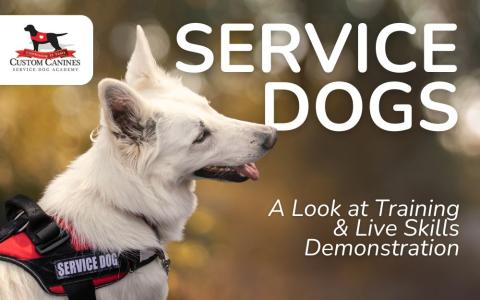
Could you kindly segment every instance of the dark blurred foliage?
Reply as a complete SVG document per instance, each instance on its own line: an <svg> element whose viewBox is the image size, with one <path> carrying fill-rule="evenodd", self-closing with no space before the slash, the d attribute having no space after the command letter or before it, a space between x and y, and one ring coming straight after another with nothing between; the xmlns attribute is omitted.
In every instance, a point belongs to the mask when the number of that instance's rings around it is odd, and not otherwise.
<svg viewBox="0 0 480 300"><path fill-rule="evenodd" d="M0 87L0 195L3 199L17 192L38 198L51 178L62 171L69 162L90 147L89 133L98 123L96 84L103 77L122 78L128 58L133 47L135 23L144 25L156 57L163 66L173 69L177 60L197 62L202 58L178 48L175 38L177 30L186 23L201 22L213 26L212 35L192 34L192 39L213 49L217 58L211 70L202 74L183 74L185 83L210 98L213 106L226 115L256 122L264 121L264 84L269 81L291 81L303 87L308 94L311 108L308 120L300 129L281 133L276 148L258 164L262 173L262 180L238 185L213 182L198 183L199 209L189 223L185 241L171 245L170 251L174 264L170 279L171 299L479 299L480 215L479 206L480 152L479 51L480 5L478 1L430 0L361 0L331 1L249 0L125 1L1 0L0 14L82 14L91 17L95 27L95 76L88 85L77 87ZM329 202L333 197L344 204L366 200L372 201L377 197L388 197L398 202L408 202L412 197L422 202L432 198L439 202L461 204L460 256L455 258L307 258L303 256L306 238L312 237L334 242L331 230L334 220L281 218L270 218L266 215L277 197L287 202L296 197L303 202ZM364 99L364 112L360 123L347 133L333 133L322 127L314 114L314 100L322 85L335 80L349 81L359 89ZM302 73L293 74L281 60L275 61L273 73L265 74L259 70L259 41L261 37L261 23L284 22L296 25L302 34L302 43L296 54L301 62ZM419 95L423 85L439 79L454 83L458 90L453 96L439 95L459 111L459 122L453 130L440 134L424 131L418 124L422 118L439 118L422 108ZM412 86L412 94L392 93L382 101L382 112L388 121L401 121L401 115L391 109L394 103L412 104L414 117L412 130L400 133L385 132L375 127L368 113L368 100L373 90L381 83L392 80L406 82ZM424 23L455 22L459 29L440 38L456 43L456 54L438 55L441 62L458 64L458 72L451 74L432 74L423 71L422 33ZM235 33L231 39L236 42L249 42L255 45L255 54L233 54L233 62L254 63L256 67L254 74L223 74L219 66L220 24L250 21L256 25L254 33ZM323 73L303 30L303 24L314 23L322 42L333 45L343 24L349 22L355 26L334 73ZM389 55L397 62L417 61L417 69L407 74L394 74L380 68L373 51L377 34L386 24L404 21L418 27L414 37L396 33L389 43ZM363 22L368 24L369 57L368 72L360 75L356 68L356 25ZM328 114L335 121L345 120L350 113L350 102L343 93L333 93L329 99ZM296 102L280 93L277 101L278 119L287 120L296 114Z"/></svg>

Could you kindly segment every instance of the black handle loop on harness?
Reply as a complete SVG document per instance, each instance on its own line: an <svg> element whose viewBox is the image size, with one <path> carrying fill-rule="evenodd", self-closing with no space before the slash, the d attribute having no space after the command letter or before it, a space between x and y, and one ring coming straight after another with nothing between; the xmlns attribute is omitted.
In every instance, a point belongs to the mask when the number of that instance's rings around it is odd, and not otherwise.
<svg viewBox="0 0 480 300"><path fill-rule="evenodd" d="M37 250L40 254L44 254L53 250L59 247L69 240L69 234L57 226L55 221L49 216L33 201L27 197L22 195L17 195L7 201L5 205L8 220L12 221L16 221L16 226L22 225L21 227L26 225L25 232L35 245Z"/></svg>

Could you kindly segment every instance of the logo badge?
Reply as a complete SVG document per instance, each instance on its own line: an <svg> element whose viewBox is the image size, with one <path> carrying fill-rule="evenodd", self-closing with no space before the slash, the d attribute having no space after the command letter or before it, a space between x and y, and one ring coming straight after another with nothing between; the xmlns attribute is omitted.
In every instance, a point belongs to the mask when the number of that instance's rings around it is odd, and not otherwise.
<svg viewBox="0 0 480 300"><path fill-rule="evenodd" d="M88 83L93 75L93 25L89 18L84 16L23 16L0 16L0 30L4 40L9 42L0 47L0 84L5 85L82 85Z"/></svg>

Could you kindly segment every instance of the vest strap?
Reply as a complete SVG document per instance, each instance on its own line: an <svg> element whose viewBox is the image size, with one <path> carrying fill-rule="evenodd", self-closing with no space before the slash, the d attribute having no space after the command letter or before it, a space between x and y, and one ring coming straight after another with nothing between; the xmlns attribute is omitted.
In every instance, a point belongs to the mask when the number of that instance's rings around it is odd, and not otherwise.
<svg viewBox="0 0 480 300"><path fill-rule="evenodd" d="M67 284L63 286L67 295L69 300L96 300L95 288L91 281L82 281L84 282L79 282L75 283Z"/></svg>

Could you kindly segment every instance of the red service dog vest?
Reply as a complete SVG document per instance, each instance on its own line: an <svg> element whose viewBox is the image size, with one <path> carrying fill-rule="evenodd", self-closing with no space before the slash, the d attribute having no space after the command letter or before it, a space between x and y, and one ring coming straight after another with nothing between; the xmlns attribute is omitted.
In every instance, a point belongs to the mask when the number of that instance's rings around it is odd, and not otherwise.
<svg viewBox="0 0 480 300"><path fill-rule="evenodd" d="M68 232L63 229L33 201L24 196L18 195L6 202L7 223L0 227L0 261L10 262L22 268L31 274L45 291L53 295L68 296L69 300L96 300L95 290L118 281L138 269L159 258L166 272L168 272L170 262L165 256L163 250L159 249L147 254L138 250L131 250L119 253L93 251L72 243Z"/></svg>
<svg viewBox="0 0 480 300"><path fill-rule="evenodd" d="M39 43L47 42L47 33L40 32L36 32L38 33L34 36L31 36L31 39L36 42L41 42Z"/></svg>

